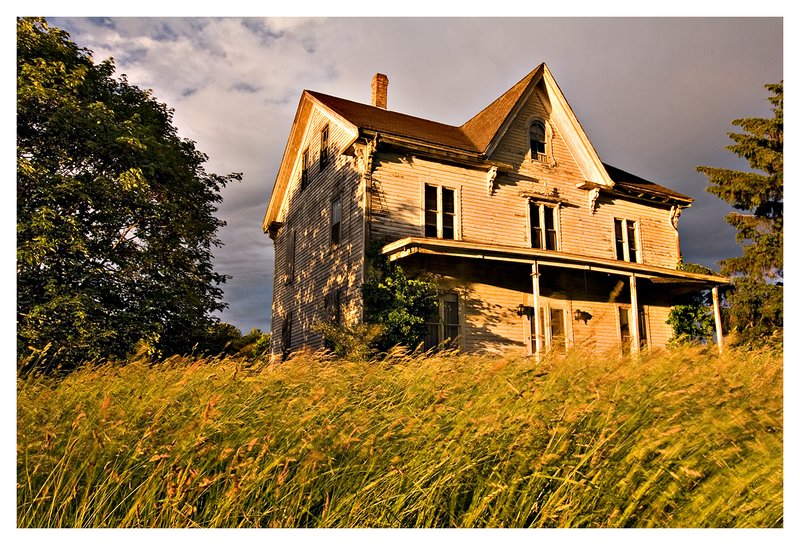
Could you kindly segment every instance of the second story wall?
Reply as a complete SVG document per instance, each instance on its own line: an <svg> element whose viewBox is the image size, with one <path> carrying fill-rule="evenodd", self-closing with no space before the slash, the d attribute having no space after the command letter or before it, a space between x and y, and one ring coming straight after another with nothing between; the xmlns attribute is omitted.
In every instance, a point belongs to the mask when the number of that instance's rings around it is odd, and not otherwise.
<svg viewBox="0 0 800 545"><path fill-rule="evenodd" d="M426 185L453 191L455 220L454 239L471 242L531 248L535 246L534 237L537 222L542 231L550 230L550 244L539 242L540 247L562 252L609 259L617 259L619 234L623 235L628 248L622 258L674 269L678 259L677 233L670 221L670 209L668 205L631 199L603 192L592 206L589 191L575 187L586 181L562 134L562 128L550 119L547 97L540 91L533 94L514 119L489 159L510 166L497 172L490 192L487 173L489 167L467 167L399 151L377 153L374 164L371 221L373 238L386 242L409 236L426 236ZM545 154L532 154L529 137L531 123L537 121L545 127Z"/></svg>

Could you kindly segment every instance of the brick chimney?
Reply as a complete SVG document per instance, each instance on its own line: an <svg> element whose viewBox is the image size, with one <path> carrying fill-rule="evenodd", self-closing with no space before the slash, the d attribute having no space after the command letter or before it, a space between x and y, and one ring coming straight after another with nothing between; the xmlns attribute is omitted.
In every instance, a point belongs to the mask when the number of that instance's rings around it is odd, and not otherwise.
<svg viewBox="0 0 800 545"><path fill-rule="evenodd" d="M387 101L388 79L386 75L377 72L372 79L372 105L383 109L387 109Z"/></svg>

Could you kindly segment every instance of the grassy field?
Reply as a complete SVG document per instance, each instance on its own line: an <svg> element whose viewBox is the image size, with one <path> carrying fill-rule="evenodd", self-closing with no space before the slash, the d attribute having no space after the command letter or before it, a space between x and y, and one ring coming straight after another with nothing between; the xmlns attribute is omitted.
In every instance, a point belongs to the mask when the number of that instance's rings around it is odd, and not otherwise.
<svg viewBox="0 0 800 545"><path fill-rule="evenodd" d="M284 364L248 366L234 359L191 360L177 357L156 365L135 361L124 367L106 365L80 370L60 379L31 376L18 379L17 520L18 527L777 527L783 526L783 471L782 360L779 354L730 352L723 357L695 348L650 355L634 362L614 357L594 358L578 353L534 365L529 359L446 355L426 358L397 354L378 364L339 361L302 354Z"/></svg>

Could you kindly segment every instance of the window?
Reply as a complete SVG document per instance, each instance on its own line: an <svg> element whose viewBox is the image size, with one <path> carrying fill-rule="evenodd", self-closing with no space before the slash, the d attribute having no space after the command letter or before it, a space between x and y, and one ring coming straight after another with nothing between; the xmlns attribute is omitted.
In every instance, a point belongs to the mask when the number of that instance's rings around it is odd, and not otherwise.
<svg viewBox="0 0 800 545"><path fill-rule="evenodd" d="M632 220L620 219L615 218L614 223L615 249L615 255L617 260L621 260L633 262L641 262L639 249L637 222Z"/></svg>
<svg viewBox="0 0 800 545"><path fill-rule="evenodd" d="M341 217L342 213L341 202L341 196L337 196L331 203L330 237L331 245L339 244L341 237Z"/></svg>
<svg viewBox="0 0 800 545"><path fill-rule="evenodd" d="M425 184L424 191L424 232L426 237L433 237L445 239L456 239L456 190L440 186Z"/></svg>
<svg viewBox="0 0 800 545"><path fill-rule="evenodd" d="M328 321L336 324L341 324L342 320L341 298L339 289L334 289L325 294L324 303L326 318Z"/></svg>
<svg viewBox="0 0 800 545"><path fill-rule="evenodd" d="M630 325L630 309L626 307L619 307L618 310L619 314L620 336L621 347L623 354L629 354L630 352L632 336Z"/></svg>
<svg viewBox="0 0 800 545"><path fill-rule="evenodd" d="M550 337L550 350L564 353L566 347L566 339L565 324L564 320L565 316L564 310L559 308L550 308L550 325L549 329Z"/></svg>
<svg viewBox="0 0 800 545"><path fill-rule="evenodd" d="M328 163L329 155L328 144L329 130L329 126L327 125L320 131L320 151L319 166L321 171L325 168Z"/></svg>
<svg viewBox="0 0 800 545"><path fill-rule="evenodd" d="M281 327L281 335L280 344L282 360L286 360L290 352L291 348L292 313L289 311L284 315Z"/></svg>
<svg viewBox="0 0 800 545"><path fill-rule="evenodd" d="M618 309L619 314L620 334L620 341L623 354L628 355L630 352L633 339L633 334L631 324L631 307L620 306ZM640 349L646 349L648 346L648 335L646 314L643 307L639 307L638 314L639 343Z"/></svg>
<svg viewBox="0 0 800 545"><path fill-rule="evenodd" d="M302 192L308 185L308 175L309 155L309 151L305 150L302 155L301 185L299 186Z"/></svg>
<svg viewBox="0 0 800 545"><path fill-rule="evenodd" d="M440 296L439 305L437 310L427 323L427 329L424 344L424 349L429 350L437 347L443 344L451 346L454 346L461 334L460 329L460 322L458 298L457 294L451 293Z"/></svg>
<svg viewBox="0 0 800 545"><path fill-rule="evenodd" d="M556 212L556 206L531 202L529 211L531 230L531 244L532 248L552 250L558 250L558 236Z"/></svg>
<svg viewBox="0 0 800 545"><path fill-rule="evenodd" d="M536 161L545 161L547 158L545 125L542 122L537 120L532 122L529 129L529 133L531 154L531 160Z"/></svg>
<svg viewBox="0 0 800 545"><path fill-rule="evenodd" d="M639 307L639 324L640 348L644 349L648 348L648 340L647 321L644 309L643 307Z"/></svg>
<svg viewBox="0 0 800 545"><path fill-rule="evenodd" d="M295 261L295 232L293 229L286 232L285 268L285 283L289 283L293 281L294 277Z"/></svg>
<svg viewBox="0 0 800 545"><path fill-rule="evenodd" d="M552 307L547 303L539 308L540 342L540 349L548 351L555 351L561 353L565 353L567 346L567 329L566 314L564 309ZM526 310L530 326L531 338L531 353L535 352L535 325L533 321L533 307L527 307Z"/></svg>

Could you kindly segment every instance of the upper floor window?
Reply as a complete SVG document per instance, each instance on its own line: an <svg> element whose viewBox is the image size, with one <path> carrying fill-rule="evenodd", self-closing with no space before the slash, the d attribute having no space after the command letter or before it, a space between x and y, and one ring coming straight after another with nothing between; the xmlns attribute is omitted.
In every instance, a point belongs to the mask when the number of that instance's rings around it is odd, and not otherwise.
<svg viewBox="0 0 800 545"><path fill-rule="evenodd" d="M332 246L339 243L341 239L341 230L342 208L341 196L337 196L331 203L330 238Z"/></svg>
<svg viewBox="0 0 800 545"><path fill-rule="evenodd" d="M300 188L302 192L308 185L308 176L309 156L309 152L306 148L302 155L301 177L301 181Z"/></svg>
<svg viewBox="0 0 800 545"><path fill-rule="evenodd" d="M295 233L294 229L291 229L286 232L285 251L285 261L284 265L285 279L285 283L289 283L293 281L295 268Z"/></svg>
<svg viewBox="0 0 800 545"><path fill-rule="evenodd" d="M536 161L545 161L547 157L546 140L546 135L545 126L543 122L535 120L530 124L529 133L531 156L531 160Z"/></svg>
<svg viewBox="0 0 800 545"><path fill-rule="evenodd" d="M456 208L456 190L440 186L425 184L424 193L425 206L424 221L424 228L425 236L446 239L455 239L457 219Z"/></svg>
<svg viewBox="0 0 800 545"><path fill-rule="evenodd" d="M531 248L551 250L558 250L558 224L557 219L556 206L534 202L530 202L529 209L531 232Z"/></svg>
<svg viewBox="0 0 800 545"><path fill-rule="evenodd" d="M615 218L614 223L615 245L615 257L619 260L634 262L641 262L641 257L639 249L637 222L633 220Z"/></svg>
<svg viewBox="0 0 800 545"><path fill-rule="evenodd" d="M329 126L327 125L320 131L320 156L319 160L320 172L324 169L328 163L329 159L329 149L328 145L329 135Z"/></svg>

